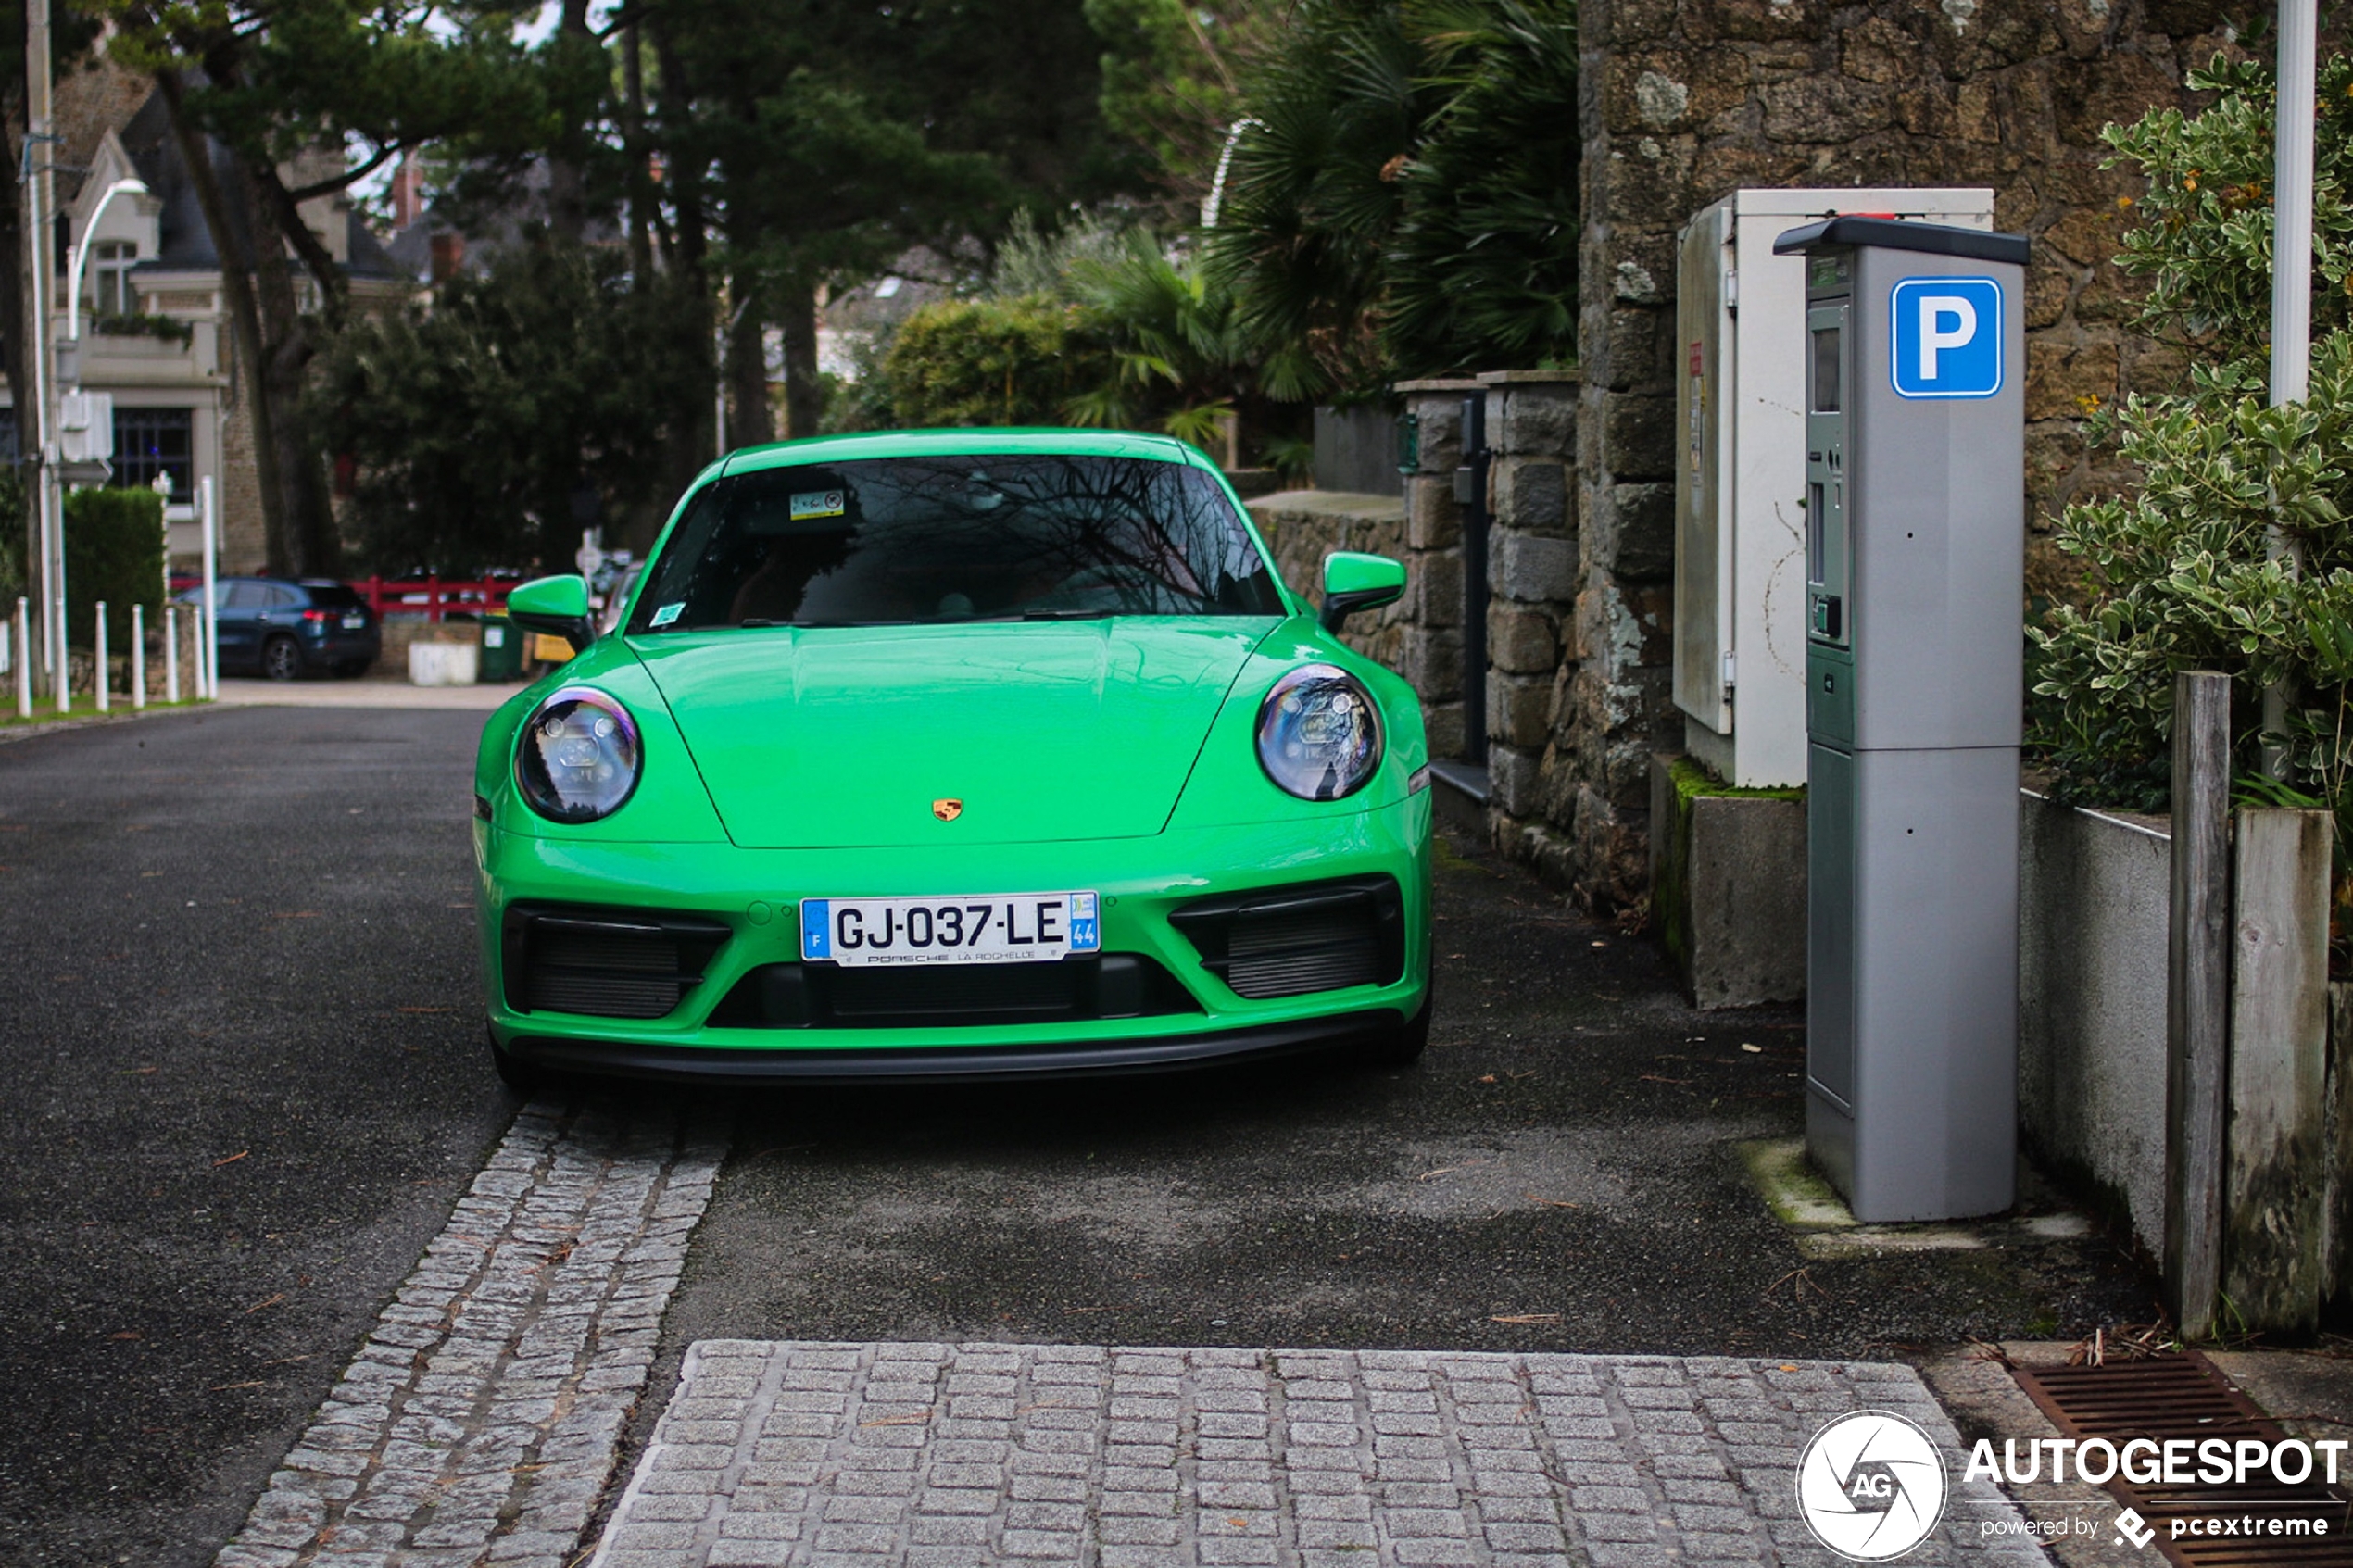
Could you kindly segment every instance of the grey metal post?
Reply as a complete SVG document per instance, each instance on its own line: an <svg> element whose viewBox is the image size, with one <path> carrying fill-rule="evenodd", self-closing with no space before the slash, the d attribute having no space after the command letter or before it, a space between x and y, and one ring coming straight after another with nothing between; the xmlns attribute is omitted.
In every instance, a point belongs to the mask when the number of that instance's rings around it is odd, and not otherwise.
<svg viewBox="0 0 2353 1568"><path fill-rule="evenodd" d="M2167 1019L2168 1111L2164 1275L2177 1330L2187 1340L2208 1339L2214 1329L2220 1286L2230 996L2230 678L2217 671L2183 671L2175 680L2172 745L2171 873Z"/></svg>

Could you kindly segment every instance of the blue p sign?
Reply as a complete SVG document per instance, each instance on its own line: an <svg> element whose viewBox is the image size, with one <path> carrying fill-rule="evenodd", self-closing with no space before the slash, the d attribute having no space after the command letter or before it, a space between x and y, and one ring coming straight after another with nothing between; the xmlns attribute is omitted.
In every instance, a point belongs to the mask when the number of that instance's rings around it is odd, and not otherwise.
<svg viewBox="0 0 2353 1568"><path fill-rule="evenodd" d="M1896 282L1891 294L1892 382L1894 392L1906 398L1984 398L1995 395L2003 385L2003 300L2000 283L1989 278L1914 278Z"/></svg>

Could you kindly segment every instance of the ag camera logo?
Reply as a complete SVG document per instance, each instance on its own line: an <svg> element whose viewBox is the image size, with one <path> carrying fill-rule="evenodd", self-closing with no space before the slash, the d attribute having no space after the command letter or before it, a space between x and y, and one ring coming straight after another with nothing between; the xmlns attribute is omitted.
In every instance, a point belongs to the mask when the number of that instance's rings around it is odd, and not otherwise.
<svg viewBox="0 0 2353 1568"><path fill-rule="evenodd" d="M1913 1422L1892 1412L1866 1409L1833 1419L1816 1433L1803 1455L1795 1486L1803 1516L1818 1540L1840 1556L1857 1562L1882 1562L1897 1557L1916 1547L1935 1529L1944 1507L1947 1482L1944 1461L1932 1440Z"/></svg>
<svg viewBox="0 0 2353 1568"><path fill-rule="evenodd" d="M1979 399L1995 396L2003 386L2004 304L2001 284L1988 277L1914 277L1896 282L1891 293L1892 385L1900 396L1914 399Z"/></svg>

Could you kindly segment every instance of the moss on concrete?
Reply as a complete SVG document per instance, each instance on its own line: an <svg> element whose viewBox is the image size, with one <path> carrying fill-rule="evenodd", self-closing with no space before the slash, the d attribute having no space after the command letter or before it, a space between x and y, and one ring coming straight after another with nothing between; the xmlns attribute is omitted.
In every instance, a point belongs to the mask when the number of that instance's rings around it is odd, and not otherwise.
<svg viewBox="0 0 2353 1568"><path fill-rule="evenodd" d="M1803 800L1804 787L1741 787L1723 783L1696 759L1683 755L1667 764L1673 817L1667 855L1653 887L1651 907L1658 920L1662 942L1689 983L1693 963L1689 890L1693 801L1700 797L1731 797Z"/></svg>
<svg viewBox="0 0 2353 1568"><path fill-rule="evenodd" d="M1851 1228L1858 1223L1846 1204L1814 1167L1807 1156L1804 1138L1749 1140L1736 1146L1751 1180L1773 1214L1788 1230L1802 1233Z"/></svg>

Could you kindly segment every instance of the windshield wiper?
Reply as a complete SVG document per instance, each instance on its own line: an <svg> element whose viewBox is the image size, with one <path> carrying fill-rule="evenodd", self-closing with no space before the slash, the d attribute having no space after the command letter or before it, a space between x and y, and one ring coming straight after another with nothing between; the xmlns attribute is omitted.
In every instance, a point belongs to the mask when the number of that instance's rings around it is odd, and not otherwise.
<svg viewBox="0 0 2353 1568"><path fill-rule="evenodd" d="M1127 612L1119 609L1106 608L1073 608L1027 609L1019 613L1017 619L1024 621L1070 621L1112 618Z"/></svg>

